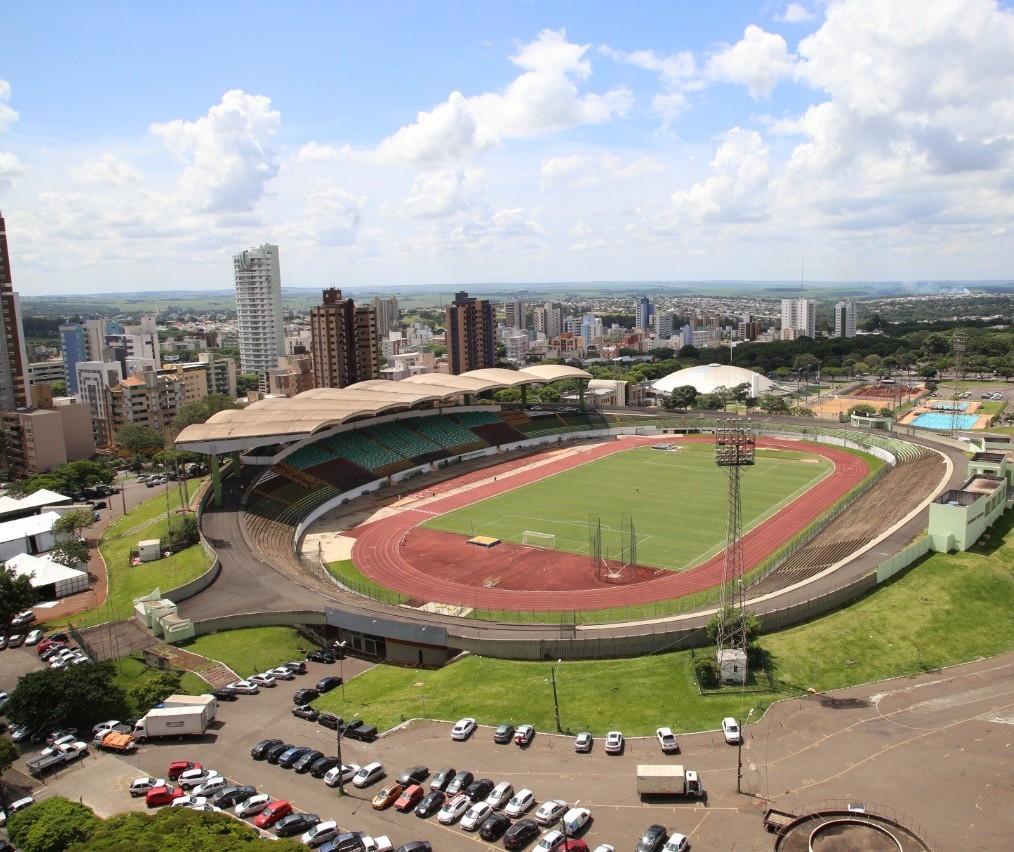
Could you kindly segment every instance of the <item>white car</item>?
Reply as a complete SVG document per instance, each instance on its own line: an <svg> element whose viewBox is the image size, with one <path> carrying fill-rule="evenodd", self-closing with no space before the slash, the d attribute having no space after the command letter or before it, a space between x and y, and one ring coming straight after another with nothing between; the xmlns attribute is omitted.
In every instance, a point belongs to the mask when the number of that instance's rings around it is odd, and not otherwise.
<svg viewBox="0 0 1014 852"><path fill-rule="evenodd" d="M451 730L451 739L458 741L466 740L475 730L477 726L475 718L463 718L458 721Z"/></svg>
<svg viewBox="0 0 1014 852"><path fill-rule="evenodd" d="M446 802L441 808L438 814L438 822L447 825L452 824L464 815L471 805L471 801L463 794L458 794Z"/></svg>
<svg viewBox="0 0 1014 852"><path fill-rule="evenodd" d="M576 736L574 747L576 752L581 753L587 753L591 751L593 743L593 738L591 734L587 732L581 732Z"/></svg>
<svg viewBox="0 0 1014 852"><path fill-rule="evenodd" d="M277 686L277 681L269 674L263 673L261 674L253 675L248 679L250 683L260 686L272 688Z"/></svg>
<svg viewBox="0 0 1014 852"><path fill-rule="evenodd" d="M493 813L493 808L488 802L482 801L471 806L466 812L461 820L460 827L466 831L477 831L483 821Z"/></svg>
<svg viewBox="0 0 1014 852"><path fill-rule="evenodd" d="M208 801L207 797L191 795L175 798L171 803L170 807L183 807L194 808L203 807Z"/></svg>
<svg viewBox="0 0 1014 852"><path fill-rule="evenodd" d="M741 731L734 717L725 717L722 722L722 729L725 739L728 744L739 744L741 741Z"/></svg>
<svg viewBox="0 0 1014 852"><path fill-rule="evenodd" d="M312 847L316 847L334 838L339 832L339 828L337 822L333 820L319 823L302 835L300 839L303 844Z"/></svg>
<svg viewBox="0 0 1014 852"><path fill-rule="evenodd" d="M663 848L663 852L686 852L690 846L688 837L678 833L673 833Z"/></svg>
<svg viewBox="0 0 1014 852"><path fill-rule="evenodd" d="M549 825L558 821L561 815L567 811L568 805L566 801L562 800L548 800L541 805L536 811L534 815L534 820L541 825Z"/></svg>
<svg viewBox="0 0 1014 852"><path fill-rule="evenodd" d="M117 720L110 720L105 722L97 724L92 730L93 735L97 735L101 732L106 732L111 730L122 723Z"/></svg>
<svg viewBox="0 0 1014 852"><path fill-rule="evenodd" d="M229 688L238 693L245 694L257 694L260 688L249 680L241 680L228 685Z"/></svg>
<svg viewBox="0 0 1014 852"><path fill-rule="evenodd" d="M590 809L582 807L574 807L567 811L563 817L563 822L565 830L568 836L573 836L583 828L591 819L591 813Z"/></svg>
<svg viewBox="0 0 1014 852"><path fill-rule="evenodd" d="M191 790L191 795L196 796L208 796L224 787L229 785L229 781L225 777L218 775L214 775L208 778L198 786Z"/></svg>
<svg viewBox="0 0 1014 852"><path fill-rule="evenodd" d="M219 773L212 769L194 769L184 771L179 777L176 782L179 787L186 790L199 786L207 782L213 777L218 777Z"/></svg>
<svg viewBox="0 0 1014 852"><path fill-rule="evenodd" d="M239 817L243 818L256 815L265 809L272 801L272 797L268 794L261 793L253 796L235 806L235 814Z"/></svg>
<svg viewBox="0 0 1014 852"><path fill-rule="evenodd" d="M487 797L486 801L494 810L498 810L506 805L512 797L514 793L514 789L511 783L506 781L500 781L493 789Z"/></svg>
<svg viewBox="0 0 1014 852"><path fill-rule="evenodd" d="M565 839L563 834L559 831L554 829L546 832L535 847L536 852L553 852L564 844Z"/></svg>
<svg viewBox="0 0 1014 852"><path fill-rule="evenodd" d="M615 852L615 847L610 844L601 844L595 848L592 852Z"/></svg>
<svg viewBox="0 0 1014 852"><path fill-rule="evenodd" d="M149 776L139 778L133 781L129 790L131 796L136 798L145 795L152 788L166 785L166 780Z"/></svg>
<svg viewBox="0 0 1014 852"><path fill-rule="evenodd" d="M28 796L17 800L10 804L7 809L7 815L8 817L13 814L30 806L36 802L32 796Z"/></svg>
<svg viewBox="0 0 1014 852"><path fill-rule="evenodd" d="M276 680L283 680L290 681L295 679L295 675L288 667L283 666L271 670L265 674L270 676Z"/></svg>
<svg viewBox="0 0 1014 852"><path fill-rule="evenodd" d="M48 756L56 753L63 746L69 745L77 741L77 736L69 733L58 738L50 745L45 748L40 752L40 756Z"/></svg>
<svg viewBox="0 0 1014 852"><path fill-rule="evenodd" d="M382 764L378 762L372 762L362 767L353 777L353 785L358 788L364 788L374 783L384 775L384 768Z"/></svg>
<svg viewBox="0 0 1014 852"><path fill-rule="evenodd" d="M339 776L340 774L342 783L351 783L362 767L357 764L349 764L333 768L326 773L323 778L325 784L331 787L336 787L339 783Z"/></svg>
<svg viewBox="0 0 1014 852"><path fill-rule="evenodd" d="M519 817L529 810L535 803L535 798L534 793L530 790L525 788L518 791L511 799L508 803L505 809L505 814L509 817L515 818Z"/></svg>
<svg viewBox="0 0 1014 852"><path fill-rule="evenodd" d="M668 727L659 727L656 731L656 737L659 743L662 752L667 754L678 751L679 747L677 739L672 730Z"/></svg>
<svg viewBox="0 0 1014 852"><path fill-rule="evenodd" d="M605 753L614 754L622 752L624 745L624 741L623 734L618 731L612 731L607 734L604 747Z"/></svg>
<svg viewBox="0 0 1014 852"><path fill-rule="evenodd" d="M24 645L31 646L38 644L43 637L43 631L36 629L29 632L26 637Z"/></svg>
<svg viewBox="0 0 1014 852"><path fill-rule="evenodd" d="M204 804L191 806L192 810L220 813L222 812L222 809L209 803Z"/></svg>

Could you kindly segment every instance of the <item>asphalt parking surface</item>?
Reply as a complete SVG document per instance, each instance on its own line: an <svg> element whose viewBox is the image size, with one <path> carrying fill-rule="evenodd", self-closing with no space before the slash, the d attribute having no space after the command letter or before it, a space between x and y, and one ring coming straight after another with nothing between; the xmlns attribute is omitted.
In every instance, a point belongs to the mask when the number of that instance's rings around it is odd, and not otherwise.
<svg viewBox="0 0 1014 852"><path fill-rule="evenodd" d="M368 745L343 739L343 759L360 764L380 759L391 779L410 765L425 764L434 772L446 765L534 790L538 802L556 797L591 808L594 820L584 836L590 847L609 842L619 850L631 850L643 829L656 822L691 836L695 850L771 850L773 838L762 831L761 816L769 804L800 813L804 804L832 798L887 805L924 829L922 834L943 849L994 850L1008 848L1014 825L1014 654L940 672L779 703L759 722L748 727L743 752L743 794L736 794L737 748L725 744L719 731L679 736L682 754L664 757L653 738L629 739L623 755L605 756L600 737L590 755L575 755L570 738L538 734L529 749L493 744L491 728L480 728L467 743L452 742L448 722L413 722ZM246 783L351 829L390 836L397 846L411 839L429 839L435 848L466 852L487 844L474 834L392 810L374 812L368 800L382 783L340 799L322 781L250 759L249 748L269 736L335 753L335 733L290 715L293 690L339 670L339 665L310 664L308 674L255 696L221 704L215 729L201 741L149 744L128 759L100 752L35 786L36 798L57 794L84 801L102 815L144 807L143 799L131 799L126 791L132 779L148 773L162 778L171 760L197 760L239 783ZM637 763L681 763L700 772L707 800L641 803L634 790ZM18 674L35 666L33 649L18 649L0 654L0 687L10 690ZM347 678L369 665L350 658L343 665Z"/></svg>

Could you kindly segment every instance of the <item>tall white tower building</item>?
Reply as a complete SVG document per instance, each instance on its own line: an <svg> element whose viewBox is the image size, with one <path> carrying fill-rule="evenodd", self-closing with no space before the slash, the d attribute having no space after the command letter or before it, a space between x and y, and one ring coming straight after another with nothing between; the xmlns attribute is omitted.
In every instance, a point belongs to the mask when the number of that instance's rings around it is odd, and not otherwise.
<svg viewBox="0 0 1014 852"><path fill-rule="evenodd" d="M798 299L781 299L781 338L791 340L802 336L815 337L816 302L808 299L802 298Z"/></svg>
<svg viewBox="0 0 1014 852"><path fill-rule="evenodd" d="M856 337L857 333L856 312L855 300L839 300L836 304L834 309L835 323L835 328L834 333L835 337Z"/></svg>
<svg viewBox="0 0 1014 852"><path fill-rule="evenodd" d="M245 373L262 373L277 366L277 357L284 354L284 330L278 245L264 244L234 256L234 270L241 369Z"/></svg>

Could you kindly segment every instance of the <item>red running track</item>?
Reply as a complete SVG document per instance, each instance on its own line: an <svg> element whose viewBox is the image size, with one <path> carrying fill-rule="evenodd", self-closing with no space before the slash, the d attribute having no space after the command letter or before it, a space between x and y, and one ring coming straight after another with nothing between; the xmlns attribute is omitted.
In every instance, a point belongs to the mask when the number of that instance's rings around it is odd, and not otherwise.
<svg viewBox="0 0 1014 852"><path fill-rule="evenodd" d="M435 602L494 610L551 611L610 608L666 600L713 588L721 582L724 558L722 553L684 572L667 572L654 580L630 585L604 585L598 588L521 590L485 587L477 576L474 583L463 583L440 575L441 565L435 560L425 560L425 568L413 564L403 553L402 542L413 529L429 519L631 447L657 443L659 438L627 438L579 451L543 465L430 502L424 510L406 509L394 516L360 526L350 533L357 538L351 555L357 567L372 580L412 598L414 602ZM806 444L806 451L824 456L834 464L834 472L742 538L745 569L749 571L861 483L869 471L868 464L845 450L830 445ZM442 489L418 492L421 498L459 487L465 481L490 478L532 462L527 458L446 482ZM574 568L588 574L588 556L554 551L544 551L554 573ZM797 440L759 439L758 446L796 450L803 449ZM482 557L487 574L494 548ZM681 442L709 439L679 438Z"/></svg>

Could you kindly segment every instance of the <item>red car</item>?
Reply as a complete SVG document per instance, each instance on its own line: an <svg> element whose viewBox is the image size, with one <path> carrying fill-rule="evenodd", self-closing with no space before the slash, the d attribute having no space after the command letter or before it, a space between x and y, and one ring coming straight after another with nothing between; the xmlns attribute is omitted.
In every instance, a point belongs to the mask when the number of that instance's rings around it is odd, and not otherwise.
<svg viewBox="0 0 1014 852"><path fill-rule="evenodd" d="M412 810L419 802L425 794L424 788L417 784L412 784L404 789L400 797L395 801L394 805L395 809L402 812L406 812Z"/></svg>
<svg viewBox="0 0 1014 852"><path fill-rule="evenodd" d="M169 805L176 799L187 795L185 790L166 785L152 788L146 793L145 801L147 808L165 805Z"/></svg>
<svg viewBox="0 0 1014 852"><path fill-rule="evenodd" d="M175 780L184 772L193 769L202 769L202 764L188 761L176 761L171 763L165 777L171 780Z"/></svg>
<svg viewBox="0 0 1014 852"><path fill-rule="evenodd" d="M293 809L290 803L285 800L276 800L255 817L254 824L260 828L268 828L284 817L292 813Z"/></svg>

